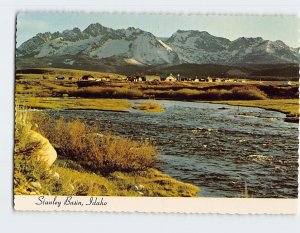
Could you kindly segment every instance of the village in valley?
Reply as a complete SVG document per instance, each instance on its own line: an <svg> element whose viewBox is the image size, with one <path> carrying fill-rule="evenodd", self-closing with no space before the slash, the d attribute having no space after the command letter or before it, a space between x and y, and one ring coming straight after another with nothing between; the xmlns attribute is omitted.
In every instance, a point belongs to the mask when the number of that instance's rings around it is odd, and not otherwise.
<svg viewBox="0 0 300 233"><path fill-rule="evenodd" d="M197 76L193 77L188 77L184 75L180 75L179 73L175 75L171 73L169 74L164 74L160 75L156 74L136 74L127 76L121 75L112 76L102 75L96 75L94 76L90 74L85 74L81 77L66 76L60 75L55 77L56 80L83 81L90 81L91 83L96 82L149 82L153 83L164 82L175 82L206 83L259 83L263 83L263 81L255 81L242 78L224 78L207 76L206 78ZM289 86L293 85L291 81L287 80L285 81L277 82L277 84L281 84L283 86ZM43 79L48 79L50 75L43 75Z"/></svg>

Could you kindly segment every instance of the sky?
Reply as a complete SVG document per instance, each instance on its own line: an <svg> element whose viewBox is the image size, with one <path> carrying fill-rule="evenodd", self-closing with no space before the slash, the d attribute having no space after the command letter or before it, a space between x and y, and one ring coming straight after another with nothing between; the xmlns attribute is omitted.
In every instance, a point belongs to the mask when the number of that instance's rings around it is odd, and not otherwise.
<svg viewBox="0 0 300 233"><path fill-rule="evenodd" d="M192 15L152 14L100 13L79 13L71 12L67 13L49 12L29 12L17 14L17 47L38 33L43 32L54 32L77 27L83 30L91 23L100 23L101 25L115 29L134 27L150 32L158 37L169 37L179 29L184 30L193 30L206 31L215 36L223 37L234 40L240 37L261 37L272 41L281 40L288 45L294 47L300 47L299 35L300 21L297 16L282 16L236 15Z"/></svg>

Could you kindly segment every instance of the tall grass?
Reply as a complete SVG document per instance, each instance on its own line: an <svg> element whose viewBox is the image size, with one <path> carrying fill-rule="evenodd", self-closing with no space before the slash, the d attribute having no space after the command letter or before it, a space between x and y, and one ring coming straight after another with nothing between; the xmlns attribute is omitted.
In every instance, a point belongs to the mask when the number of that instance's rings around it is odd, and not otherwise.
<svg viewBox="0 0 300 233"><path fill-rule="evenodd" d="M97 87L93 86L95 87L86 87L81 89L69 91L66 93L70 96L80 97L93 98L142 98L143 96L143 92L138 89L132 89L125 87Z"/></svg>
<svg viewBox="0 0 300 233"><path fill-rule="evenodd" d="M83 120L77 119L68 121L62 118L54 120L44 114L40 114L33 117L33 122L39 126L38 131L47 138L54 146L57 150L59 155L71 160L75 161L82 166L89 170L103 174L107 174L111 172L120 171L124 171L128 172L132 171L143 170L153 166L156 161L156 149L147 141L136 141L129 139L115 136L109 133L99 133L101 132L99 124L95 123L91 125L87 125Z"/></svg>
<svg viewBox="0 0 300 233"><path fill-rule="evenodd" d="M256 87L254 86L246 85L248 86L241 86L232 88L232 92L236 99L241 100L260 100L267 99L267 95L262 91Z"/></svg>
<svg viewBox="0 0 300 233"><path fill-rule="evenodd" d="M177 90L144 90L144 94L154 96L157 98L179 99L202 100L253 100L266 99L267 95L261 90L254 86L236 86L229 89L224 89L210 88L206 90L199 90L184 88Z"/></svg>

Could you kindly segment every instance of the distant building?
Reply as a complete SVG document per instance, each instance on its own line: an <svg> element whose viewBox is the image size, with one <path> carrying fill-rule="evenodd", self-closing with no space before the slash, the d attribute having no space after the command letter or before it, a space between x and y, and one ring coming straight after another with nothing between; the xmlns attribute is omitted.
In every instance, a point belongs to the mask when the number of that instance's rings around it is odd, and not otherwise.
<svg viewBox="0 0 300 233"><path fill-rule="evenodd" d="M205 80L205 82L213 82L213 79L212 78L208 76Z"/></svg>
<svg viewBox="0 0 300 233"><path fill-rule="evenodd" d="M223 79L223 82L234 82L234 80L232 79Z"/></svg>
<svg viewBox="0 0 300 233"><path fill-rule="evenodd" d="M245 83L247 81L244 79L238 79L238 82Z"/></svg>
<svg viewBox="0 0 300 233"><path fill-rule="evenodd" d="M195 82L199 82L199 79L197 78L193 81Z"/></svg>
<svg viewBox="0 0 300 233"><path fill-rule="evenodd" d="M292 84L292 82L290 81L285 81L281 84L284 86L291 86Z"/></svg>
<svg viewBox="0 0 300 233"><path fill-rule="evenodd" d="M221 79L219 78L213 78L212 81L215 82L221 82Z"/></svg>
<svg viewBox="0 0 300 233"><path fill-rule="evenodd" d="M175 76L171 75L173 74L171 72L170 75L166 77L165 81L171 82L175 82L177 80Z"/></svg>
<svg viewBox="0 0 300 233"><path fill-rule="evenodd" d="M89 81L93 81L96 79L91 75L90 74L82 76L81 80Z"/></svg>

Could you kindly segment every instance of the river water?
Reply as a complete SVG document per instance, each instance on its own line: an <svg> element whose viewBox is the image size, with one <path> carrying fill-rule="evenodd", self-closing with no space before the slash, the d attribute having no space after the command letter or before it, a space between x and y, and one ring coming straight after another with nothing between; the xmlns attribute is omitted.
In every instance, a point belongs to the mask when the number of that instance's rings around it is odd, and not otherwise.
<svg viewBox="0 0 300 233"><path fill-rule="evenodd" d="M128 112L113 112L81 110L75 110L49 111L50 114L67 118L83 118L89 122L99 121L104 129L112 131L117 134L135 139L151 139L159 152L159 158L161 162L157 164L158 169L176 179L193 184L201 188L200 196L213 197L243 197L246 185L250 197L267 197L286 198L297 197L298 187L298 124L284 122L284 114L257 108L232 106L216 104L157 100L156 102L164 106L166 110L162 113L146 113L132 109Z"/></svg>

